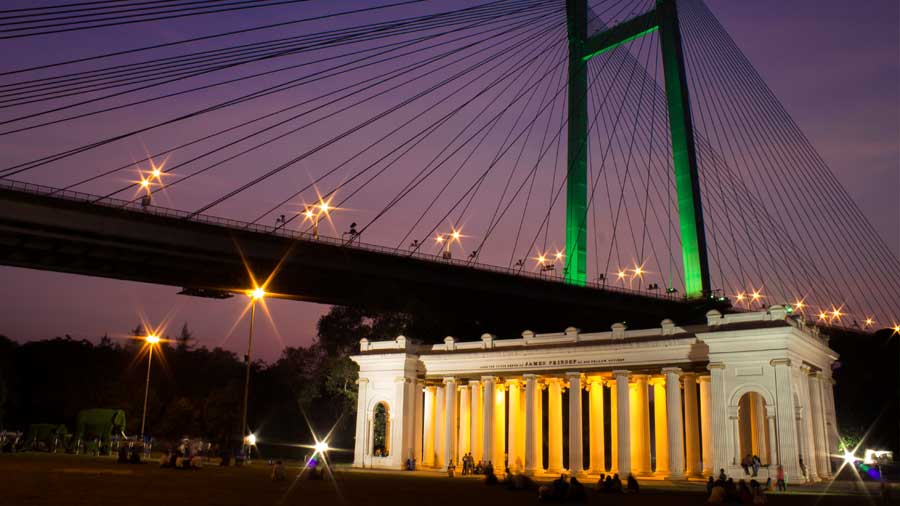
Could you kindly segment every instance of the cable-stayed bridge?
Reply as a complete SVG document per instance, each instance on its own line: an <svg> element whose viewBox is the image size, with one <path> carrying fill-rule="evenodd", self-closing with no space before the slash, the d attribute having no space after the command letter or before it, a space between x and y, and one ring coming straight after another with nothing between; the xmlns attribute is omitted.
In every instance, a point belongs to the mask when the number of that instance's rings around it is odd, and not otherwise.
<svg viewBox="0 0 900 506"><path fill-rule="evenodd" d="M742 52L701 0L502 0L459 3L416 1L381 2L358 7L302 2L192 2L177 0L124 9L114 6L19 10L0 23L0 37L15 41L145 22L279 10L279 17L250 17L258 23L140 47L102 51L92 56L16 68L0 74L0 139L30 145L0 169L1 263L12 265L181 286L189 293L212 295L251 286L248 268L274 292L301 300L401 310L417 303L501 327L504 321L531 319L537 329L567 325L598 327L616 321L655 323L665 317L693 319L709 307L757 308L766 304L788 304L823 324L877 328L900 319L900 264ZM32 146L35 138L60 139L51 145Z"/></svg>

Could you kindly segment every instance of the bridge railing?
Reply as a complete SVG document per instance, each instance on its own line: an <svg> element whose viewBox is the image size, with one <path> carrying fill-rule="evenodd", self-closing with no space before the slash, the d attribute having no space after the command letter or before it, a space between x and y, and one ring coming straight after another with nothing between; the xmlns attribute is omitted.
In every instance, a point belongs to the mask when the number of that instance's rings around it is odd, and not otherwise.
<svg viewBox="0 0 900 506"><path fill-rule="evenodd" d="M554 274L529 272L523 269L498 266L465 259L447 259L442 256L416 250L411 251L358 241L358 236L351 240L321 235L316 236L308 232L287 229L283 227L265 225L204 214L198 214L149 204L145 205L139 200L128 200L99 196L66 189L59 189L37 184L6 179L0 179L0 189L56 198L69 201L87 203L147 215L181 219L188 221L238 230L279 236L295 240L324 243L344 247L416 259L424 261L441 263L559 283L565 283L565 278ZM655 290L638 290L615 286L598 282L586 282L587 287L618 293L643 296L672 301L683 300L683 296Z"/></svg>

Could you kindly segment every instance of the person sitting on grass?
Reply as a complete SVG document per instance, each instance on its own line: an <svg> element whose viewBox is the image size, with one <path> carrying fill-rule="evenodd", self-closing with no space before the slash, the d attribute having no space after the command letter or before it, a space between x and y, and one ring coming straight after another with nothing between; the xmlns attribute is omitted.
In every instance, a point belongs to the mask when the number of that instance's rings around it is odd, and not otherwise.
<svg viewBox="0 0 900 506"><path fill-rule="evenodd" d="M615 488L612 475L607 475L604 481L602 491L604 493L613 493Z"/></svg>
<svg viewBox="0 0 900 506"><path fill-rule="evenodd" d="M623 493L623 488L621 480L617 472L616 474L613 475L612 484L612 493Z"/></svg>
<svg viewBox="0 0 900 506"><path fill-rule="evenodd" d="M491 461L488 461L484 468L485 482L488 485L494 485L498 483L498 479L494 472L494 469Z"/></svg>
<svg viewBox="0 0 900 506"><path fill-rule="evenodd" d="M605 473L601 473L599 479L597 483L597 490L601 492L603 491L604 484L606 476Z"/></svg>
<svg viewBox="0 0 900 506"><path fill-rule="evenodd" d="M575 476L572 476L570 479L566 499L571 502L585 502L587 498L586 492L584 486L579 482Z"/></svg>
<svg viewBox="0 0 900 506"><path fill-rule="evenodd" d="M568 496L569 485L564 474L561 474L560 477L552 482L552 494L551 496L553 500L560 501L564 500Z"/></svg>
<svg viewBox="0 0 900 506"><path fill-rule="evenodd" d="M636 479L633 474L629 474L627 481L627 489L629 493L633 493L635 494L639 493L639 485Z"/></svg>
<svg viewBox="0 0 900 506"><path fill-rule="evenodd" d="M271 480L276 482L284 480L286 475L285 469L283 464L281 460L278 460L273 467L271 475Z"/></svg>
<svg viewBox="0 0 900 506"><path fill-rule="evenodd" d="M752 504L763 504L767 503L767 498L765 492L760 485L756 480L751 480L750 483L751 496Z"/></svg>

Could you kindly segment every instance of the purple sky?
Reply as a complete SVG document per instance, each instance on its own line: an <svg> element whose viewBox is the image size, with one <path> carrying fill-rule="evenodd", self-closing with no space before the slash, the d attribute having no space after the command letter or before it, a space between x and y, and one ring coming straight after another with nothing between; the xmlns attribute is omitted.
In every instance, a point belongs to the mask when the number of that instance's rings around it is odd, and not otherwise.
<svg viewBox="0 0 900 506"><path fill-rule="evenodd" d="M813 0L738 2L710 0L706 1L809 138L895 254L900 254L900 164L898 114L900 107L898 69L898 3L891 0L871 0L861 9L850 2ZM46 338L64 334L87 338L123 335L143 317L151 322L170 321L169 333L176 333L183 322L188 322L201 345L218 346L240 351L245 342L246 322L237 320L245 301L239 299L217 301L177 296L174 288L1 267L0 277L7 289L0 293L0 333L21 340ZM278 8L231 16L204 16L162 25L154 24L0 42L5 48L0 71L97 53L113 48L127 48L310 15L335 9L315 0L310 5ZM34 158L149 121L170 116L174 108L193 108L230 95L224 90L113 115L111 119L84 121L79 129L65 126L0 137L0 167ZM159 134L150 134L50 172L45 171L23 179L59 186L86 174L73 166L86 166L108 157L107 166L168 146L167 140L197 136L192 130L209 127L219 121L252 118L257 110L249 106L186 124ZM267 360L276 359L282 346L309 345L315 334L315 321L328 307L297 302L271 301L269 305L278 332L264 319L260 320L257 355ZM282 199L284 185L295 187L308 183L319 164L339 161L340 151L301 164L298 169L253 194L254 202L240 201L212 209L211 214L249 219ZM195 186L163 195L161 204L191 210L238 183L240 166L230 165L217 178L208 180L202 190ZM376 212L386 192L394 193L397 182L388 180L372 195L353 202L351 207L360 214ZM298 150L291 142L278 143L253 161L269 168ZM426 195L419 195L386 222L385 227L405 227L404 216L427 204ZM338 85L331 82L280 100L296 100ZM129 177L122 176L106 185L83 188L94 193L118 186ZM10 8L35 5L29 0L17 0L3 5ZM335 225L342 231L355 217L345 216ZM444 10L451 2L433 2L432 10ZM403 12L410 15L428 11L423 7ZM505 257L490 258L491 263L506 264ZM346 2L347 9L367 2ZM180 154L172 157L173 163L188 157ZM375 137L356 141L358 148ZM464 6L477 2L452 2ZM298 33L280 30L279 35ZM358 22L372 22L371 16Z"/></svg>

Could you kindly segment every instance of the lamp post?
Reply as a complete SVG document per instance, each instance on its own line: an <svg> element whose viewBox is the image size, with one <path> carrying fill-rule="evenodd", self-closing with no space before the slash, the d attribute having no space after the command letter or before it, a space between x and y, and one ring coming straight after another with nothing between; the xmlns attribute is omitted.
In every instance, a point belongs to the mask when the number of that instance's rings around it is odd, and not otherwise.
<svg viewBox="0 0 900 506"><path fill-rule="evenodd" d="M242 406L242 416L240 428L242 445L248 433L247 420L249 389L251 361L251 355L254 325L255 319L255 311L256 303L264 298L266 294L262 288L258 287L252 290L248 290L247 295L251 298L250 320L247 352L245 358L246 365L245 372L245 381Z"/></svg>
<svg viewBox="0 0 900 506"><path fill-rule="evenodd" d="M451 228L452 232L446 234L442 233L438 234L435 239L436 243L442 248L442 258L446 260L451 260L452 258L451 248L453 243L456 242L461 244L461 238L463 237L459 231Z"/></svg>
<svg viewBox="0 0 900 506"><path fill-rule="evenodd" d="M145 341L149 346L148 359L148 363L145 386L145 393L143 405L143 409L141 427L141 436L143 440L145 433L145 427L147 406L148 400L149 388L153 349L155 345L159 343L160 339L158 335L152 334L145 337Z"/></svg>

